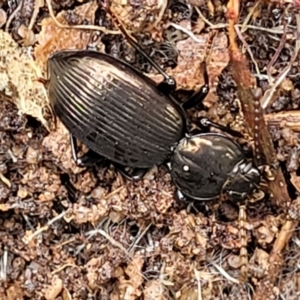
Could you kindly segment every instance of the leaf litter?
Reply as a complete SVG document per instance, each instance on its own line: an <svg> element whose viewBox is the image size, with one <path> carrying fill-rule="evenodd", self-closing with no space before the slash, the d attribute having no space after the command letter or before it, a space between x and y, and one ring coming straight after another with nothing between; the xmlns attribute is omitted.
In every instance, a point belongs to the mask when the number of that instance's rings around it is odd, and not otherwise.
<svg viewBox="0 0 300 300"><path fill-rule="evenodd" d="M144 73L158 82L160 77L147 67L146 62L128 46L126 40L115 32L112 24L95 1L77 1L51 2L58 22L65 26L105 25L112 33L81 29L70 29L60 26L51 17L46 3L30 0L21 2L20 11L12 1L0 7L5 12L8 31L0 30L0 117L0 257L0 290L5 299L222 299L260 299L265 296L298 299L298 231L293 231L299 217L299 148L299 119L299 62L295 59L263 116L275 146L276 157L282 165L292 203L287 211L278 210L270 198L247 206L247 234L250 276L246 285L238 284L240 246L238 212L234 204L226 203L215 210L216 203L199 203L187 207L175 201L174 195L175 189L165 169L154 167L140 182L129 182L116 172L111 163L86 169L78 168L72 160L67 131L60 122L53 129L51 115L47 113L48 103L46 88L38 79L46 77L46 60L53 52L65 49L83 49L91 45L99 51L113 53L120 59L129 60ZM210 95L205 99L204 107L193 111L190 117L194 120L200 115L205 115L222 124L244 131L245 123L239 112L241 99L236 90L237 83L232 79L228 42L227 21L224 6L213 3L174 1L167 7L161 2L125 1L113 3L112 8L126 26L148 52L153 55L177 81L178 90L197 90L203 82L200 66L201 62L206 61L211 85ZM267 80L267 74L278 75L292 60L295 39L288 34L280 52L276 50L284 33L284 27L296 33L295 2L260 1L259 5L250 1L241 7L239 25L243 24L240 47L244 51L252 74L260 73L256 83L264 92L273 84ZM283 251L281 260L277 261L276 278L269 273L273 249ZM35 44L28 46L28 36L20 35L18 18L34 35ZM30 26L30 19L37 21ZM17 17L11 18L16 10ZM155 26L150 25L157 18ZM289 230L289 236L282 233ZM234 1L235 8L239 1Z"/></svg>

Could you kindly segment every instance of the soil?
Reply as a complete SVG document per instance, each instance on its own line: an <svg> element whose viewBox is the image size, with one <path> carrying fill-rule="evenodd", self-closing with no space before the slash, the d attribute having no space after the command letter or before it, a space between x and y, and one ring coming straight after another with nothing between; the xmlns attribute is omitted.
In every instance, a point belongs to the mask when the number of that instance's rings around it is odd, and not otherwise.
<svg viewBox="0 0 300 300"><path fill-rule="evenodd" d="M23 299L110 299L114 300L193 299L300 299L299 247L300 189L300 107L300 18L298 1L235 1L201 0L152 1L148 0L123 1L113 0L109 4L110 9L149 56L176 80L177 88L174 95L181 102L204 84L203 61L209 77L210 92L202 103L187 113L191 129L197 128L197 119L203 116L243 134L242 138L230 137L237 141L255 163L259 157L254 147L258 141L248 130L247 117L240 91L247 88L234 80L235 66L229 40L230 8L238 8L236 42L247 63L256 87L260 89L261 120L271 137L275 155L274 163L283 175L278 188L286 188L288 202L277 196L269 182L276 179L265 176L257 197L250 195L243 203L220 197L213 201L179 202L170 173L165 166L155 166L139 181L130 181L123 177L112 162L106 161L87 168L77 166L72 157L68 131L58 118L53 118L47 87L47 62L50 55L57 51L69 49L90 49L106 53L129 63L159 84L162 77L142 54L134 49L116 25L106 9L107 3L85 0L46 1L34 0L0 1L0 299L14 300ZM244 266L242 252L246 251L247 277L240 279ZM269 147L260 143L258 149L262 152ZM80 152L87 151L85 145L81 145Z"/></svg>

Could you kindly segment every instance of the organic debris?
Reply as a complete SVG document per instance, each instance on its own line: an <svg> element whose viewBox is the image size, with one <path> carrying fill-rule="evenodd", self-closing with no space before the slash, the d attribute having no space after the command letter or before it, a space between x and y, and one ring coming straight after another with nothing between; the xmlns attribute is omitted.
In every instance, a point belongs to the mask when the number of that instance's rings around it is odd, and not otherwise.
<svg viewBox="0 0 300 300"><path fill-rule="evenodd" d="M47 127L47 122L44 117L43 111L48 105L47 93L42 83L38 82L38 78L43 76L43 72L39 69L30 52L30 49L22 49L12 38L9 34L0 29L0 91L11 98L18 108L20 113L31 115L41 121Z"/></svg>
<svg viewBox="0 0 300 300"><path fill-rule="evenodd" d="M228 7L217 1L114 1L102 3L93 0L79 1L24 0L0 2L0 117L0 294L7 300L28 299L126 299L131 300L190 299L273 299L277 297L291 300L299 298L299 253L300 238L297 229L300 216L300 150L299 22L298 1L228 1ZM210 93L203 103L188 113L192 128L197 127L197 119L201 116L240 132L241 137L235 139L256 163L264 162L262 186L244 203L218 200L183 203L176 200L175 189L169 172L162 166L154 166L140 181L129 181L122 176L111 162L105 161L89 168L80 168L74 163L67 129L59 120L53 125L47 93L47 61L51 54L60 50L90 48L126 61L157 82L162 78L143 56L132 48L107 11L108 5L127 31L162 68L178 82L174 95L180 102L204 84L203 61L206 65L210 83ZM88 149L79 143L79 155Z"/></svg>

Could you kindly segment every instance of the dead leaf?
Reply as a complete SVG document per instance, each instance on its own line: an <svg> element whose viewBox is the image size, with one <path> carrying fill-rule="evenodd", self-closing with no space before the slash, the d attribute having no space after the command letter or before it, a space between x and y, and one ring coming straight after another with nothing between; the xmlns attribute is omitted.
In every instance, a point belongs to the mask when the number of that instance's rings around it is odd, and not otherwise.
<svg viewBox="0 0 300 300"><path fill-rule="evenodd" d="M91 31L89 30L69 29L57 27L57 26L51 17L43 19L41 23L42 29L38 36L38 45L35 49L34 53L36 58L36 62L44 69L49 56L53 53L57 51L68 49L86 49L88 43L91 35ZM94 1L79 6L74 9L72 13L76 14L78 24L80 24L85 20L89 22L89 24L94 24L95 14L98 7L97 3ZM66 11L61 11L56 17L61 24L68 25L65 17Z"/></svg>

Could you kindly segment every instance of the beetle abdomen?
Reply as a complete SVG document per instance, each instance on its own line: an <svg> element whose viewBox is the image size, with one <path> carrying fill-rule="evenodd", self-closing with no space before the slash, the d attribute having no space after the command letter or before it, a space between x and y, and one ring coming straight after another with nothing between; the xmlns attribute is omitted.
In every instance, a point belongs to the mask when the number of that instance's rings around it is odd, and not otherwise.
<svg viewBox="0 0 300 300"><path fill-rule="evenodd" d="M171 152L170 148L175 145L183 137L186 127L184 112L172 99L160 93L151 81L126 64L107 55L95 51L64 51L56 53L49 59L48 68L50 77L49 90L49 97L55 113L71 133L91 149L114 162L131 167L149 168L154 164L161 164L167 159Z"/></svg>

